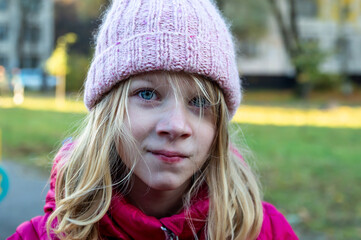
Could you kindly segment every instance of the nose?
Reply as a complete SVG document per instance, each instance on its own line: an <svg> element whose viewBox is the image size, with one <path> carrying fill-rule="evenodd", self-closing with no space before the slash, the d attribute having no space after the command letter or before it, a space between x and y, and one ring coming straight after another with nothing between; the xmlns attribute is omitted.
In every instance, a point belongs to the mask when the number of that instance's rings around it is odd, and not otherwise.
<svg viewBox="0 0 361 240"><path fill-rule="evenodd" d="M168 108L162 112L158 122L156 126L156 131L159 136L166 137L172 141L180 138L185 139L192 135L192 129L191 124L187 110L180 102L168 107Z"/></svg>

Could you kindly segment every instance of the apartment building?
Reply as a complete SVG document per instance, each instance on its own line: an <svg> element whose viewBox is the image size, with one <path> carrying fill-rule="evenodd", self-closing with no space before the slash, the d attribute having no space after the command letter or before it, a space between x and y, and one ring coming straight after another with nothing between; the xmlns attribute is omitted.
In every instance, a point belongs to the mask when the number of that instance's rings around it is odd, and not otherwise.
<svg viewBox="0 0 361 240"><path fill-rule="evenodd" d="M53 0L0 0L0 65L4 66L10 73L13 68L41 68L47 59L52 54L54 38L53 9ZM22 4L30 4L28 5L20 5Z"/></svg>
<svg viewBox="0 0 361 240"><path fill-rule="evenodd" d="M321 49L329 53L329 56L321 66L321 71L332 73L346 72L350 76L361 78L361 0L298 0L296 5L298 18L297 22L301 39L316 42ZM276 21L271 15L268 27L268 33L258 42L246 43L244 50L239 59L239 69L245 75L250 77L271 79L284 78L292 78L294 71L284 47ZM350 5L344 17L341 16L342 13L341 6L346 3ZM279 0L284 11L288 11L288 0ZM341 51L338 45L341 40L345 43Z"/></svg>

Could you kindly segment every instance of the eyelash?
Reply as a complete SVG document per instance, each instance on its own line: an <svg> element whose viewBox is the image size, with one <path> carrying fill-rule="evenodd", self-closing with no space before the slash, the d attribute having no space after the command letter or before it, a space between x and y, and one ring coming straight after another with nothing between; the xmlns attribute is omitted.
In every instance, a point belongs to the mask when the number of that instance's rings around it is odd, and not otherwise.
<svg viewBox="0 0 361 240"><path fill-rule="evenodd" d="M209 107L210 106L210 102L204 97L202 96L198 96L196 97L191 99L190 102L191 105L196 107L205 109ZM199 99L201 99L201 103L199 105Z"/></svg>
<svg viewBox="0 0 361 240"><path fill-rule="evenodd" d="M154 89L150 88L145 88L147 89L140 89L136 91L134 95L138 96L141 100L146 102L153 101L158 99L158 94ZM206 109L211 105L209 101L203 96L199 96L192 98L189 102L189 104L193 107ZM152 95L150 99L149 99L143 98L145 97L140 95L143 93L145 93L146 92L151 93ZM199 104L199 99L201 99L201 104ZM156 99L153 99L154 94L156 97Z"/></svg>
<svg viewBox="0 0 361 240"><path fill-rule="evenodd" d="M137 90L135 93L135 95L139 97L141 100L146 101L150 101L154 100L152 99L154 95L156 96L158 95L154 89L139 89L141 90ZM146 92L150 93L152 94L150 99L146 99L145 97L140 94L144 93Z"/></svg>

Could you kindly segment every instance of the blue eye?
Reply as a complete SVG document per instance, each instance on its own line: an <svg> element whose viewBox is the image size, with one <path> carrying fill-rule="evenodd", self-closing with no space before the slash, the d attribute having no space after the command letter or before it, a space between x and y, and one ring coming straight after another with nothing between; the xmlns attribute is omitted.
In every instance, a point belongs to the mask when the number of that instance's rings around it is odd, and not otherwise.
<svg viewBox="0 0 361 240"><path fill-rule="evenodd" d="M152 100L155 96L155 95L154 91L150 90L142 90L138 92L138 96L143 99L146 100Z"/></svg>
<svg viewBox="0 0 361 240"><path fill-rule="evenodd" d="M190 102L191 105L199 108L207 108L210 104L210 102L204 97L198 96L200 97L197 97L193 98Z"/></svg>

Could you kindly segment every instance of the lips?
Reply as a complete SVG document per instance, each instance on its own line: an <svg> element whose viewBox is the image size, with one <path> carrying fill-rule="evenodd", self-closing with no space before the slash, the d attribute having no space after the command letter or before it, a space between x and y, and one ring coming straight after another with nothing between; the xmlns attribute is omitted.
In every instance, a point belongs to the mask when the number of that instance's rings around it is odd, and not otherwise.
<svg viewBox="0 0 361 240"><path fill-rule="evenodd" d="M162 150L150 150L152 151L148 151L151 153L159 159L165 162L170 163L174 163L179 162L189 157L188 155L178 152Z"/></svg>

